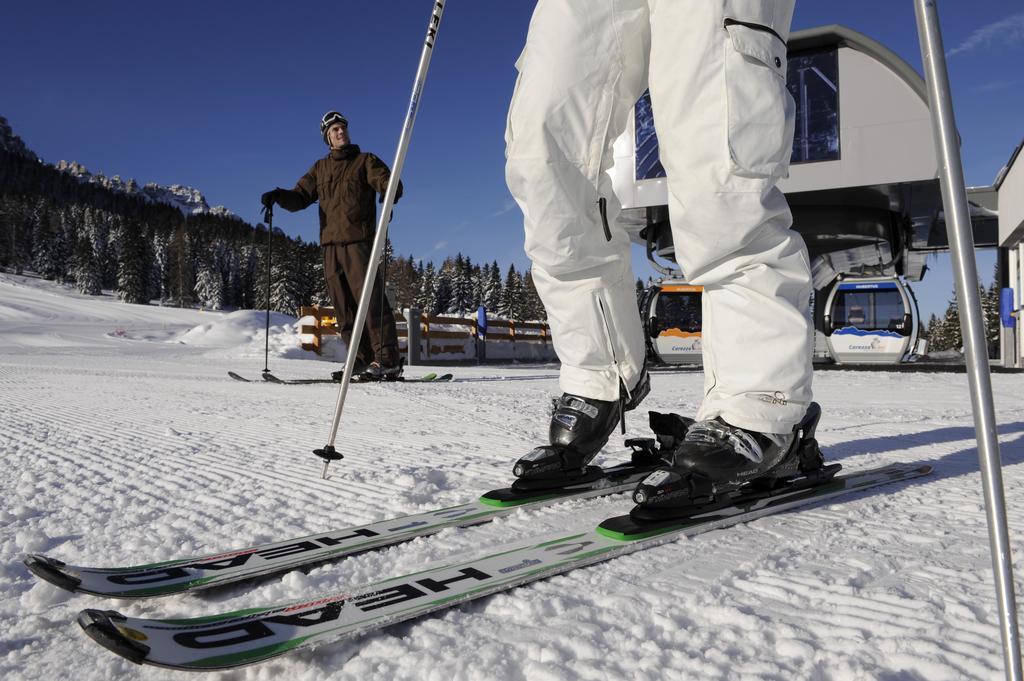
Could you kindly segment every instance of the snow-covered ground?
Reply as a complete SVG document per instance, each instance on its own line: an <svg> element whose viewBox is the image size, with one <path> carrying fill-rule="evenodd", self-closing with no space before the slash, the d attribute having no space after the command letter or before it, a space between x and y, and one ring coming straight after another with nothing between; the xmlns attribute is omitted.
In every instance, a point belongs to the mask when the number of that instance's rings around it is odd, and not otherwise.
<svg viewBox="0 0 1024 681"><path fill-rule="evenodd" d="M424 564L530 535L592 525L631 506L624 496L518 512L488 525L439 535L247 586L147 601L109 601L67 593L33 578L19 560L32 551L84 566L147 563L321 531L462 502L508 482L512 460L545 439L549 399L557 393L556 370L546 366L487 366L454 369L459 380L498 376L519 380L351 386L338 445L346 455L325 482L311 450L326 443L337 392L335 385L283 386L230 380L228 369L257 379L263 366L264 316L259 312L218 313L122 304L108 297L85 297L40 279L0 275L0 679L178 679L189 674L134 665L92 643L74 622L82 608L111 608L136 616L194 616L311 597L422 568ZM438 679L734 679L925 680L1002 678L1001 650L972 421L964 375L831 372L816 375L816 394L825 411L818 435L828 457L852 470L894 461L931 462L937 470L928 477L651 549L362 637L303 651L231 673L203 675L219 679ZM1024 509L1024 376L993 375L1018 588L1021 592ZM281 377L324 377L333 366L300 349L288 317L273 317L270 366ZM691 371L656 374L646 408L693 413L701 393L702 375ZM630 415L627 436L645 436L646 418ZM604 461L615 460L618 446L609 446Z"/></svg>

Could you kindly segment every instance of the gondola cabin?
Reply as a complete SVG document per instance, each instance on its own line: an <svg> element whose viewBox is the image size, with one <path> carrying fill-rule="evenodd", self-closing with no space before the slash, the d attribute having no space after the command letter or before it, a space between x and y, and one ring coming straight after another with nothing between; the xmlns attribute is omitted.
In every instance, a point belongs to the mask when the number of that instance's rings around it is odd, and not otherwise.
<svg viewBox="0 0 1024 681"><path fill-rule="evenodd" d="M896 277L876 277L872 278L841 278L832 289L826 301L824 320L824 330L831 355L836 362L842 364L864 364L897 363L908 360L916 349L919 328L917 303L909 286Z"/></svg>
<svg viewBox="0 0 1024 681"><path fill-rule="evenodd" d="M701 302L702 287L671 281L656 283L645 291L642 313L648 332L648 354L651 360L657 363L676 365L683 364L697 364L701 363L702 347L701 325L702 321Z"/></svg>

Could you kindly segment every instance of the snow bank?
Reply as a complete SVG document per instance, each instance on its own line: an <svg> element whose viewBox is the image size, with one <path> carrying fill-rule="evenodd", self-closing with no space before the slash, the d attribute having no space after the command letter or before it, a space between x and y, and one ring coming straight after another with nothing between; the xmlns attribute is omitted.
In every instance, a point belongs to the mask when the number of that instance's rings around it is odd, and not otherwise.
<svg viewBox="0 0 1024 681"><path fill-rule="evenodd" d="M232 313L207 313L214 316L213 320L190 329L176 338L176 342L203 347L228 347L248 344L258 340L264 341L267 330L267 316L266 311L240 310ZM269 331L277 346L298 344L298 337L295 327L296 321L294 317L276 312L271 312L269 322Z"/></svg>

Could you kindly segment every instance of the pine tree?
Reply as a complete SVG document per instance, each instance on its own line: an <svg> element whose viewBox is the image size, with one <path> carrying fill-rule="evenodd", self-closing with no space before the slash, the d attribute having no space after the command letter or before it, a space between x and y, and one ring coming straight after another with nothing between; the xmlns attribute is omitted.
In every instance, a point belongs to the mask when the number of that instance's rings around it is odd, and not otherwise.
<svg viewBox="0 0 1024 681"><path fill-rule="evenodd" d="M939 320L937 316L933 313L930 317L924 332L924 336L928 341L928 350L931 351L937 350L934 339L936 338L938 332Z"/></svg>
<svg viewBox="0 0 1024 681"><path fill-rule="evenodd" d="M171 299L171 286L170 275L172 254L170 246L171 242L170 234L158 232L153 235L151 246L154 257L154 263L152 289L162 306Z"/></svg>
<svg viewBox="0 0 1024 681"><path fill-rule="evenodd" d="M87 207L79 204L61 207L58 213L60 235L58 261L60 265L60 272L56 279L63 283L74 283L73 269L74 265L74 249L84 229Z"/></svg>
<svg viewBox="0 0 1024 681"><path fill-rule="evenodd" d="M276 259L271 268L271 281L270 304L272 310L291 315L296 314L303 302L297 281L294 276L294 271L284 259Z"/></svg>
<svg viewBox="0 0 1024 681"><path fill-rule="evenodd" d="M485 297L486 279L485 275L486 265L483 267L473 264L470 277L472 290L472 302L469 311L475 315L480 305L484 304Z"/></svg>
<svg viewBox="0 0 1024 681"><path fill-rule="evenodd" d="M139 224L130 219L124 226L120 261L118 269L117 288L118 297L126 303L143 304L148 304L149 300L148 291L150 263L151 259Z"/></svg>
<svg viewBox="0 0 1024 681"><path fill-rule="evenodd" d="M170 243L169 258L170 302L179 307L189 305L193 302L194 278L194 272L190 254L190 240L184 224L178 224Z"/></svg>
<svg viewBox="0 0 1024 681"><path fill-rule="evenodd" d="M487 271L483 304L492 315L500 314L501 305L503 294L503 289L500 269L496 260L489 266Z"/></svg>
<svg viewBox="0 0 1024 681"><path fill-rule="evenodd" d="M212 265L212 258L208 257L199 263L197 267L195 288L194 289L199 305L204 309L221 310L224 306L225 293L222 278Z"/></svg>
<svg viewBox="0 0 1024 681"><path fill-rule="evenodd" d="M418 294L416 298L416 306L421 310L427 313L434 309L437 282L433 262L427 263L425 267L421 261L419 272L419 277L420 285Z"/></svg>
<svg viewBox="0 0 1024 681"><path fill-rule="evenodd" d="M933 315L927 330L930 351L954 350L962 353L964 344L961 327L958 300L954 290L943 318L937 321ZM998 272L994 281L987 289L979 282L978 289L987 350L990 357L998 351L1000 339Z"/></svg>
<svg viewBox="0 0 1024 681"><path fill-rule="evenodd" d="M253 273L253 308L265 309L268 300L267 277L267 265L268 255L271 260L270 274L269 305L271 310L293 315L297 313L299 307L311 301L309 289L313 284L313 277L303 272L306 268L302 245L296 244L276 228L274 230L272 247L269 251L266 237L257 249L258 254ZM319 282L324 282L321 258L319 271L314 268L313 274L317 276Z"/></svg>
<svg viewBox="0 0 1024 681"><path fill-rule="evenodd" d="M938 340L936 344L936 350L950 350L959 351L962 347L962 337L960 323L958 301L954 291L945 313L939 324L938 332Z"/></svg>
<svg viewBox="0 0 1024 681"><path fill-rule="evenodd" d="M396 315L406 308L414 306L418 289L418 281L416 269L411 256L407 258L398 257L391 264L388 277L391 288L395 295L394 305Z"/></svg>
<svg viewBox="0 0 1024 681"><path fill-rule="evenodd" d="M989 357L997 357L1001 338L1000 303L998 260L993 275L993 281L987 290L979 286L985 325L985 333Z"/></svg>
<svg viewBox="0 0 1024 681"><path fill-rule="evenodd" d="M79 292L89 295L101 295L101 277L97 259L93 247L88 238L83 236L76 244L74 255L74 263L72 272L74 277L76 287Z"/></svg>
<svg viewBox="0 0 1024 681"><path fill-rule="evenodd" d="M17 245L16 225L12 217L8 215L8 208L6 200L0 197L0 267L6 267L14 264L14 259L13 255Z"/></svg>
<svg viewBox="0 0 1024 681"><path fill-rule="evenodd" d="M311 270L311 280L316 284L313 288L313 293L310 299L311 304L327 307L333 305L326 283L326 279L323 260L321 256L319 247L315 247L316 252Z"/></svg>
<svg viewBox="0 0 1024 681"><path fill-rule="evenodd" d="M454 299L452 283L452 273L454 268L451 260L449 258L442 266L436 277L436 285L434 293L434 300L432 306L428 309L430 314L436 315L449 314L454 313Z"/></svg>
<svg viewBox="0 0 1024 681"><path fill-rule="evenodd" d="M31 215L34 237L34 245L32 267L39 275L48 280L57 280L62 278L65 266L61 259L62 254L66 250L64 246L64 232L57 214L49 210L41 200Z"/></svg>
<svg viewBox="0 0 1024 681"><path fill-rule="evenodd" d="M251 242L241 247L238 258L237 283L232 283L232 286L237 286L237 292L233 295L237 297L239 307L245 309L255 309L259 307L255 298L255 280L257 276L258 251L255 245ZM321 264L321 281L322 279L322 262Z"/></svg>
<svg viewBox="0 0 1024 681"><path fill-rule="evenodd" d="M514 265L510 265L505 281L503 289L501 302L499 309L501 316L510 320L523 321L522 306L522 279L516 271Z"/></svg>
<svg viewBox="0 0 1024 681"><path fill-rule="evenodd" d="M89 240L103 288L112 288L116 287L118 261L118 257L112 242L115 226L119 226L124 221L121 217L104 210L94 209L86 212L85 235ZM154 253L151 242L147 246L150 255ZM144 230L147 235L147 241L151 241L151 233ZM149 290L155 290L151 281L149 285Z"/></svg>
<svg viewBox="0 0 1024 681"><path fill-rule="evenodd" d="M456 314L464 316L474 308L474 294L472 276L472 267L468 258L464 258L461 253L458 253L454 262L452 278L452 301L451 310Z"/></svg>
<svg viewBox="0 0 1024 681"><path fill-rule="evenodd" d="M292 249L290 260L298 290L299 306L313 304L323 304L320 299L320 293L322 289L326 297L326 289L323 271L323 262L321 249L315 244L309 244L298 240ZM292 313L297 313L297 307Z"/></svg>
<svg viewBox="0 0 1024 681"><path fill-rule="evenodd" d="M6 266L12 269L15 273L20 274L31 265L32 255L32 227L24 212L22 203L0 196L0 267Z"/></svg>
<svg viewBox="0 0 1024 681"><path fill-rule="evenodd" d="M547 318L546 310L535 286L532 275L532 270L528 270L523 277L523 313L525 319L533 321L545 321Z"/></svg>

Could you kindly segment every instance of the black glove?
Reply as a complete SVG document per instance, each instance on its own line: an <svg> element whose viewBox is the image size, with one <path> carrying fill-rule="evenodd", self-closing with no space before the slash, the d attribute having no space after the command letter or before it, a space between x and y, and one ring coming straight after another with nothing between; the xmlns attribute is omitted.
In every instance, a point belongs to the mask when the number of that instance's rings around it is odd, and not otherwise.
<svg viewBox="0 0 1024 681"><path fill-rule="evenodd" d="M278 187L261 195L261 203L266 209L270 209L276 203L277 203L282 190Z"/></svg>
<svg viewBox="0 0 1024 681"><path fill-rule="evenodd" d="M273 207L274 203L279 202L280 195L284 191L279 188L274 188L276 189L263 193L261 196L261 203L263 207L262 212L262 218L264 222L269 222L272 218Z"/></svg>

